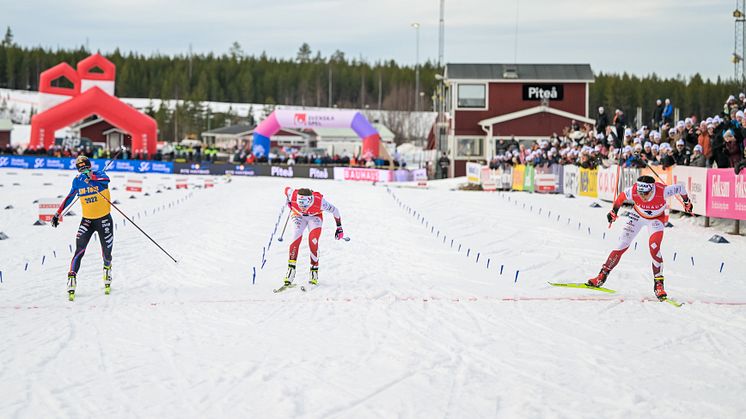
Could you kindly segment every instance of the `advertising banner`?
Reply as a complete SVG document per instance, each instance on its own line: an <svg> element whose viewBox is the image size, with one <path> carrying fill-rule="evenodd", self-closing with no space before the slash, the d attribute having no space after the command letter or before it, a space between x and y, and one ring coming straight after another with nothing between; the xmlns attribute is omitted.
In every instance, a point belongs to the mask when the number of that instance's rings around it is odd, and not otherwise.
<svg viewBox="0 0 746 419"><path fill-rule="evenodd" d="M482 167L479 163L467 162L466 165L466 169L467 179L468 183L473 184L479 184L481 179L481 167Z"/></svg>
<svg viewBox="0 0 746 419"><path fill-rule="evenodd" d="M525 166L523 184L523 190L529 192L534 193L534 184L535 170L533 166Z"/></svg>
<svg viewBox="0 0 746 419"><path fill-rule="evenodd" d="M417 186L422 188L426 188L427 186L427 181L428 179L427 174L427 170L423 168L419 169L416 169L411 172L412 174L413 180L417 182Z"/></svg>
<svg viewBox="0 0 746 419"><path fill-rule="evenodd" d="M563 165L563 193L566 194L579 195L579 170L578 166L570 165Z"/></svg>
<svg viewBox="0 0 746 419"><path fill-rule="evenodd" d="M707 174L708 170L704 168L683 166L674 166L672 174L673 184L682 183L686 188L690 199L693 205L693 214L706 215L707 209L707 189L708 181ZM679 200L674 198L669 202L672 209L680 211L684 210L682 205Z"/></svg>
<svg viewBox="0 0 746 419"><path fill-rule="evenodd" d="M62 199L56 198L43 198L38 200L38 220L45 222L50 222L59 207L62 203ZM63 217L60 216L59 220L62 221Z"/></svg>
<svg viewBox="0 0 746 419"><path fill-rule="evenodd" d="M551 167L536 167L535 170L535 191L541 193L555 193L557 188L555 176Z"/></svg>
<svg viewBox="0 0 746 419"><path fill-rule="evenodd" d="M579 195L582 196L597 198L598 194L597 188L598 184L598 173L597 169L591 169L579 168Z"/></svg>
<svg viewBox="0 0 746 419"><path fill-rule="evenodd" d="M0 168L8 167L12 168L66 170L75 170L75 159L71 158L60 158L41 156L0 156ZM173 163L168 162L131 160L115 160L107 170L114 172L158 173L173 173ZM91 165L93 170L101 170L111 161L106 159L91 159Z"/></svg>
<svg viewBox="0 0 746 419"><path fill-rule="evenodd" d="M391 171L384 170L360 168L338 167L334 167L334 179L338 180L355 181L382 182L387 182L393 180L393 175Z"/></svg>
<svg viewBox="0 0 746 419"><path fill-rule="evenodd" d="M654 172L648 167L640 169L640 175L647 175L651 176L658 182L662 181L662 182L670 186L673 182L673 178L672 173L673 168L671 167L664 169L661 167L656 167ZM660 179L657 177L660 176Z"/></svg>
<svg viewBox="0 0 746 419"><path fill-rule="evenodd" d="M618 184L617 171L619 170L619 166L613 165L608 168L600 167L598 169L598 184L597 186L598 198L608 201L613 201L617 192Z"/></svg>
<svg viewBox="0 0 746 419"><path fill-rule="evenodd" d="M175 189L188 189L188 178L184 177L180 177L182 178L176 178L175 181Z"/></svg>
<svg viewBox="0 0 746 419"><path fill-rule="evenodd" d="M524 178L526 169L526 165L514 165L512 172L512 189L518 191L524 191Z"/></svg>
<svg viewBox="0 0 746 419"><path fill-rule="evenodd" d="M733 219L746 220L746 175L735 175L733 169L707 169L707 211L707 216L713 217Z"/></svg>
<svg viewBox="0 0 746 419"><path fill-rule="evenodd" d="M492 170L487 166L483 166L481 169L481 183L483 191L497 191L497 184L494 179L492 175Z"/></svg>
<svg viewBox="0 0 746 419"><path fill-rule="evenodd" d="M498 187L502 190L510 190L512 186L512 181L513 171L512 167L502 169L498 169L498 175L497 179Z"/></svg>
<svg viewBox="0 0 746 419"><path fill-rule="evenodd" d="M131 192L142 192L143 190L143 180L139 178L136 178L130 177L126 180L125 185L125 190Z"/></svg>

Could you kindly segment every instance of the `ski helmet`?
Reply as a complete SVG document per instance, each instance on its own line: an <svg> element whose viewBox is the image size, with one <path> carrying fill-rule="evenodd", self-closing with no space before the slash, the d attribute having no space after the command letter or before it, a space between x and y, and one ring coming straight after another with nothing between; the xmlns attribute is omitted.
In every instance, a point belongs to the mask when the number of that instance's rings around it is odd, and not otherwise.
<svg viewBox="0 0 746 419"><path fill-rule="evenodd" d="M81 155L77 157L75 165L78 171L78 172L82 172L85 170L90 170L91 166L91 163L89 159L85 155Z"/></svg>
<svg viewBox="0 0 746 419"><path fill-rule="evenodd" d="M645 194L650 193L653 189L655 181L653 177L648 175L643 175L638 178L636 184L637 192L641 194Z"/></svg>
<svg viewBox="0 0 746 419"><path fill-rule="evenodd" d="M298 189L297 199L296 197L296 202L300 208L305 209L309 208L313 203L314 200L313 193L310 189L306 188Z"/></svg>

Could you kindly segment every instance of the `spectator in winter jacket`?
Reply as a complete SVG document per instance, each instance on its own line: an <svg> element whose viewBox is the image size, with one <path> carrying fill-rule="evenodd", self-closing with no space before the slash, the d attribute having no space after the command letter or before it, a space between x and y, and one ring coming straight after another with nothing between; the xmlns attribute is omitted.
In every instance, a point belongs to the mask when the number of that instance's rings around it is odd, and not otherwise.
<svg viewBox="0 0 746 419"><path fill-rule="evenodd" d="M669 143L662 143L660 147L660 155L659 159L662 167L665 169L672 166L676 164L676 162L673 156L672 148Z"/></svg>
<svg viewBox="0 0 746 419"><path fill-rule="evenodd" d="M687 149L691 150L694 146L698 144L698 134L693 122L691 118L686 118L684 126L684 130L683 137L685 141Z"/></svg>
<svg viewBox="0 0 746 419"><path fill-rule="evenodd" d="M596 120L596 133L606 133L606 128L609 124L608 116L605 112L604 107L598 107L598 116Z"/></svg>
<svg viewBox="0 0 746 419"><path fill-rule="evenodd" d="M694 148L691 156L689 165L693 167L706 167L706 159L702 152L703 148L701 145L697 144Z"/></svg>
<svg viewBox="0 0 746 419"><path fill-rule="evenodd" d="M702 121L698 130L698 144L706 161L710 158L712 154L711 147L711 135L713 134L714 128L712 124L708 124L706 121Z"/></svg>
<svg viewBox="0 0 746 419"><path fill-rule="evenodd" d="M614 116L613 123L616 129L617 136L621 139L623 132L626 137L625 129L626 123L626 119L623 112L621 110L617 109ZM615 144L615 147L619 148L622 144Z"/></svg>
<svg viewBox="0 0 746 419"><path fill-rule="evenodd" d="M663 112L664 108L661 100L657 98L656 102L656 106L655 109L653 113L653 124L654 129L658 130L662 124L663 116Z"/></svg>
<svg viewBox="0 0 746 419"><path fill-rule="evenodd" d="M649 141L646 141L643 146L643 150L641 154L641 157L645 160L649 162L655 161L656 159L652 149L653 144Z"/></svg>
<svg viewBox="0 0 746 419"><path fill-rule="evenodd" d="M725 144L725 148L728 160L728 166L723 167L733 167L735 168L742 159L742 153L739 145L736 140L734 136L729 129L724 137Z"/></svg>
<svg viewBox="0 0 746 419"><path fill-rule="evenodd" d="M673 125L673 107L669 98L665 99L665 104L662 115L663 116L663 120L664 122L670 124L668 125Z"/></svg>
<svg viewBox="0 0 746 419"><path fill-rule="evenodd" d="M686 146L684 139L679 139L676 143L676 149L673 154L674 159L677 165L684 166L689 165L690 157L690 153Z"/></svg>

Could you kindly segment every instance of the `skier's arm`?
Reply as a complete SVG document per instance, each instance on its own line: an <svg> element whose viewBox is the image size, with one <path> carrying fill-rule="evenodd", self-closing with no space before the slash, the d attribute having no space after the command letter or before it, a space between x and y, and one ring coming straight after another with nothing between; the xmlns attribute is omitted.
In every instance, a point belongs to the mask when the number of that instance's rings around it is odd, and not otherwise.
<svg viewBox="0 0 746 419"><path fill-rule="evenodd" d="M335 219L336 223L338 227L341 226L341 216L339 211L333 204L329 203L326 199L322 199L322 210L328 212L332 213Z"/></svg>
<svg viewBox="0 0 746 419"><path fill-rule="evenodd" d="M88 181L101 186L108 186L110 179L107 174L103 171L93 172L95 171L91 171L87 173Z"/></svg>
<svg viewBox="0 0 746 419"><path fill-rule="evenodd" d="M691 215L693 210L693 204L690 200L687 193L686 188L683 184L667 185L664 191L664 197L668 198L675 195L680 195L682 204L684 208L685 213Z"/></svg>
<svg viewBox="0 0 746 419"><path fill-rule="evenodd" d="M609 212L607 215L607 222L612 223L617 219L618 215L617 214L619 209L626 200L628 195L631 195L631 188L627 188L618 195L613 204L613 208Z"/></svg>
<svg viewBox="0 0 746 419"><path fill-rule="evenodd" d="M72 204L72 202L77 195L77 188L75 187L75 183L73 180L73 184L69 193L63 201L55 214L59 217L62 213L68 206Z"/></svg>

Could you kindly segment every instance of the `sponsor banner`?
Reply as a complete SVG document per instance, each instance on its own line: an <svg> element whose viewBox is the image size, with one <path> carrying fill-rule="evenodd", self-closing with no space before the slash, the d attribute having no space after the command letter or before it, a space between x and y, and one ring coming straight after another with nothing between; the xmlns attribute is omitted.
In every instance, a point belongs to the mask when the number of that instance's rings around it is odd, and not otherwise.
<svg viewBox="0 0 746 419"><path fill-rule="evenodd" d="M513 171L512 167L509 167L505 169L497 169L495 175L498 186L501 190L510 190L512 186L513 175Z"/></svg>
<svg viewBox="0 0 746 419"><path fill-rule="evenodd" d="M481 168L482 166L478 163L470 162L466 162L466 169L467 179L468 183L473 184L479 184L481 179Z"/></svg>
<svg viewBox="0 0 746 419"><path fill-rule="evenodd" d="M333 168L319 167L320 168L313 167L308 167L308 177L314 179L334 179Z"/></svg>
<svg viewBox="0 0 746 419"><path fill-rule="evenodd" d="M608 201L613 201L617 192L618 185L617 171L619 170L619 166L613 165L608 168L600 167L598 169L597 186L598 198ZM619 189L620 192L623 189Z"/></svg>
<svg viewBox="0 0 746 419"><path fill-rule="evenodd" d="M188 180L185 176L181 178L176 178L175 181L175 189L188 189Z"/></svg>
<svg viewBox="0 0 746 419"><path fill-rule="evenodd" d="M534 181L535 175L535 168L532 166L525 166L523 184L523 191L527 191L533 193L535 185Z"/></svg>
<svg viewBox="0 0 746 419"><path fill-rule="evenodd" d="M682 183L686 187L688 195L693 205L693 213L700 215L707 215L707 189L708 184L707 169L698 167L678 166L674 166L672 174L673 180L673 184ZM677 199L670 200L670 207L675 210L684 211L683 204Z"/></svg>
<svg viewBox="0 0 746 419"><path fill-rule="evenodd" d="M746 220L746 175L735 175L734 169L707 169L707 193L706 216L713 217Z"/></svg>
<svg viewBox="0 0 746 419"><path fill-rule="evenodd" d="M598 171L595 169L591 169L579 168L579 196L593 197L594 198L598 197L598 193L597 189L598 183Z"/></svg>
<svg viewBox="0 0 746 419"><path fill-rule="evenodd" d="M497 184L492 174L492 170L487 166L483 166L481 169L480 174L482 189L485 191L497 191Z"/></svg>
<svg viewBox="0 0 746 419"><path fill-rule="evenodd" d="M551 169L555 176L555 193L563 193L564 185L563 179L564 175L564 169L562 165L556 164L552 164Z"/></svg>
<svg viewBox="0 0 746 419"><path fill-rule="evenodd" d="M270 166L270 176L275 177L291 178L295 177L294 172L294 166L276 166L272 165L274 166Z"/></svg>
<svg viewBox="0 0 746 419"><path fill-rule="evenodd" d="M411 172L412 176L412 179L417 182L417 186L421 188L427 188L427 179L428 181L427 173L427 169L422 168L420 169L416 169Z"/></svg>
<svg viewBox="0 0 746 419"><path fill-rule="evenodd" d="M125 185L125 189L126 191L135 192L142 192L143 190L143 180L138 178L128 178L126 181Z"/></svg>
<svg viewBox="0 0 746 419"><path fill-rule="evenodd" d="M579 167L574 165L563 165L563 193L566 194L579 195Z"/></svg>
<svg viewBox="0 0 746 419"><path fill-rule="evenodd" d="M334 179L340 180L353 181L384 182L390 181L391 172L384 170L360 168L338 167L334 167Z"/></svg>
<svg viewBox="0 0 746 419"><path fill-rule="evenodd" d="M526 165L514 165L512 172L512 184L511 189L518 191L523 191L524 185L524 176L526 169Z"/></svg>
<svg viewBox="0 0 746 419"><path fill-rule="evenodd" d="M205 178L204 181L204 187L205 189L209 188L213 188L215 184L214 182L214 178Z"/></svg>
<svg viewBox="0 0 746 419"><path fill-rule="evenodd" d="M535 184L535 191L541 193L552 193L556 192L557 188L557 181L554 173L551 167L539 167L534 169L535 171L534 186Z"/></svg>
<svg viewBox="0 0 746 419"><path fill-rule="evenodd" d="M38 200L38 220L45 222L50 222L59 207L62 204L62 200L57 198L43 198ZM59 220L62 221L64 217L60 216Z"/></svg>
<svg viewBox="0 0 746 419"><path fill-rule="evenodd" d="M71 158L62 158L35 156L0 156L0 168L7 167L13 168L34 169L75 170L75 159ZM115 160L106 171L121 172L154 173L164 173L168 174L173 172L173 163L168 162L131 160ZM93 170L102 170L111 161L106 159L91 159L91 165Z"/></svg>
<svg viewBox="0 0 746 419"><path fill-rule="evenodd" d="M661 182L661 181L667 185L671 185L673 182L672 167L665 169L661 167L655 168L655 172L647 167L640 170L640 175L648 175L653 177L657 182Z"/></svg>

